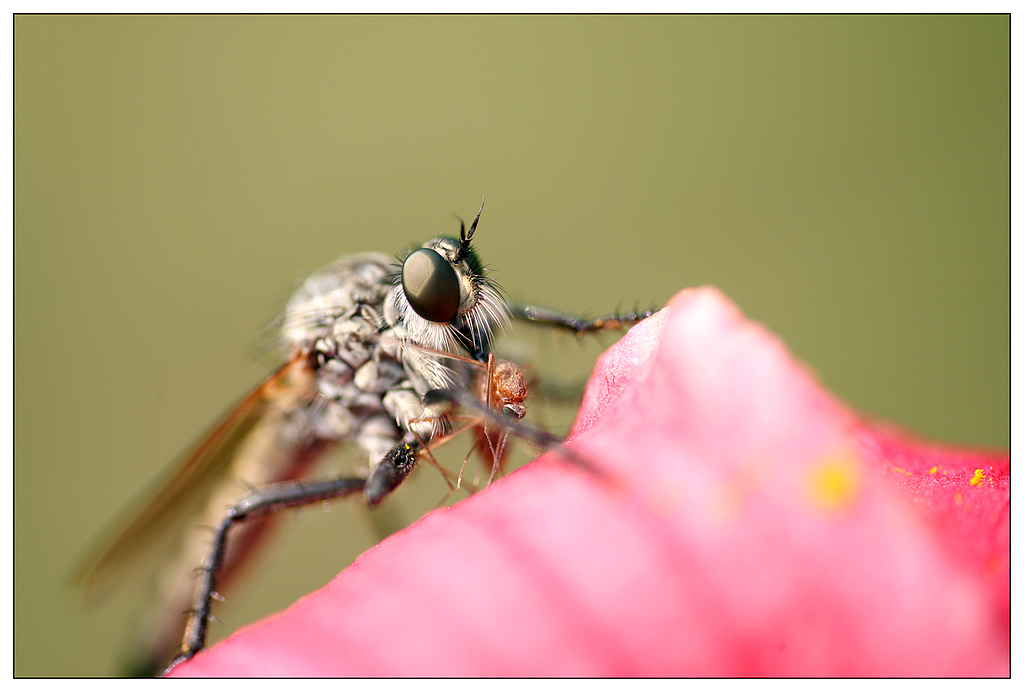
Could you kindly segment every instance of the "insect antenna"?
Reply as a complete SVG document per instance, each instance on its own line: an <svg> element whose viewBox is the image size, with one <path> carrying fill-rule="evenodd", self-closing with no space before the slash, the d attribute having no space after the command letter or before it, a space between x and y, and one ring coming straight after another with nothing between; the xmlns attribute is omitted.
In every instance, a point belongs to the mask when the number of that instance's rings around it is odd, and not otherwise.
<svg viewBox="0 0 1024 692"><path fill-rule="evenodd" d="M484 197L480 208L474 220L471 225L468 233L466 232L464 223L460 218L460 242L459 249L455 258L455 262L460 262L465 258L469 251L471 240L476 230L485 201Z"/></svg>

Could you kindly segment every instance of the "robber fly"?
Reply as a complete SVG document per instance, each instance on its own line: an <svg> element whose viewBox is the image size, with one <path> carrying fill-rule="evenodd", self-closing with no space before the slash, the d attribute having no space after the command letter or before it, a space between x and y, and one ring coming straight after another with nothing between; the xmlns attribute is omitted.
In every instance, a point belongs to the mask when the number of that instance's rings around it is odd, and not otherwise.
<svg viewBox="0 0 1024 692"><path fill-rule="evenodd" d="M526 383L517 365L493 358L491 339L513 317L581 334L629 326L651 313L581 319L530 306L509 306L471 245L484 205L467 231L463 223L458 237L437 236L396 263L382 254L368 253L343 257L310 276L290 299L281 319L281 339L290 354L284 364L217 422L180 463L91 554L75 575L88 596L103 596L148 562L170 562L158 572L152 619L141 628L152 659L144 665L158 671L185 629L176 662L189 658L204 646L212 599L218 598L216 588L243 565L268 523L250 521L281 509L359 493L371 507L380 504L424 458L436 465L430 450L451 437L457 410L476 410L477 449L482 451L490 481L501 467L508 432L525 413ZM353 442L369 457L366 475L302 481L322 453L342 442ZM523 434L544 447L558 443L557 438L536 432ZM456 480L442 470L453 491L462 482L461 470Z"/></svg>

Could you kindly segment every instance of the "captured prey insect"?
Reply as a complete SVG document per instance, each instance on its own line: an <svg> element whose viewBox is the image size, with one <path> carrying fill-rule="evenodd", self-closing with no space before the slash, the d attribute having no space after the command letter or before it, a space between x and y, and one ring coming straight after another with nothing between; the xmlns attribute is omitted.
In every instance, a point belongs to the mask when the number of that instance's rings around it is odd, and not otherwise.
<svg viewBox="0 0 1024 692"><path fill-rule="evenodd" d="M369 506L379 505L422 460L437 465L430 451L451 437L459 409L475 417L476 448L484 459L488 483L500 468L510 430L546 447L559 440L514 425L525 413L526 383L517 365L493 358L491 337L513 317L582 334L629 326L652 313L647 312L585 320L530 306L509 306L471 245L484 205L467 231L463 223L458 238L439 236L409 253L397 263L378 253L344 256L311 275L289 300L281 320L281 339L290 354L283 365L229 411L111 534L97 546L75 575L89 597L107 594L148 563L160 562L151 620L143 623L140 647L146 653L139 669L158 670L166 663L185 629L175 662L189 658L204 646L212 599L218 598L216 587L239 570L268 526L265 521L249 521L283 509L361 492ZM369 457L367 474L306 481L313 463L333 446L352 441ZM463 478L441 469L450 488L459 487Z"/></svg>

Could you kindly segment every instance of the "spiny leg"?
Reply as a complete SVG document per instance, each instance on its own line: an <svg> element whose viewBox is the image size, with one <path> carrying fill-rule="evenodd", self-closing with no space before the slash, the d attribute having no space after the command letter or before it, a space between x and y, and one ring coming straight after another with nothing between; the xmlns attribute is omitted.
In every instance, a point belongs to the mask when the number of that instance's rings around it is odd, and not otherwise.
<svg viewBox="0 0 1024 692"><path fill-rule="evenodd" d="M478 436L464 458L462 464L459 475L461 480L464 476L464 472L469 460L474 453L478 453L482 459L485 455L484 448L485 444L485 440ZM483 468L483 464L477 464L472 481L466 487L468 495L474 495L481 489L480 482L480 476ZM474 427L479 424L473 423Z"/></svg>
<svg viewBox="0 0 1024 692"><path fill-rule="evenodd" d="M423 440L415 433L419 446L418 454L441 473L450 491L441 502L442 505L456 491L461 488L461 483L465 466L475 446L466 457L453 485L451 472L441 465L432 454L432 450L442 446L472 428L476 427L476 422L469 422L454 430L450 430L427 441ZM420 422L440 419L454 414L453 402L447 397L432 397L429 392L424 398L424 414L415 421ZM467 362L476 364L478 362L467 359Z"/></svg>
<svg viewBox="0 0 1024 692"><path fill-rule="evenodd" d="M609 331L626 329L655 314L656 310L652 308L645 311L634 310L628 313L616 313L590 318L570 314L537 306L509 303L509 309L512 317L535 325L573 334L578 338L600 334ZM547 400L570 403L579 401L584 391L586 380L560 380L556 377L545 376L543 379L531 381L531 388L534 393Z"/></svg>
<svg viewBox="0 0 1024 692"><path fill-rule="evenodd" d="M579 336L611 330L627 328L653 315L656 311L652 309L645 311L635 311L627 313L617 313L591 318L587 318L531 305L509 304L512 317L544 326L562 329L572 332Z"/></svg>
<svg viewBox="0 0 1024 692"><path fill-rule="evenodd" d="M485 487L489 487L493 481L499 469L508 445L508 430L503 430L498 446L496 451L491 445L492 456L494 460L491 465L491 470ZM491 437L487 436L489 446Z"/></svg>
<svg viewBox="0 0 1024 692"><path fill-rule="evenodd" d="M268 486L254 491L227 510L224 517L215 530L213 543L205 561L198 569L199 579L182 646L182 651L166 669L165 674L182 662L191 658L204 647L208 623L211 618L212 600L220 598L215 589L226 553L228 532L233 526L289 508L303 506L361 492L370 506L376 506L401 483L417 464L418 444L399 443L373 469L368 478L338 478L315 482L297 481Z"/></svg>
<svg viewBox="0 0 1024 692"><path fill-rule="evenodd" d="M446 495L445 500L453 494L458 488L458 478L454 484L452 481L452 473L438 462L431 452L431 450L447 441L453 434L446 435L438 440L431 443L425 442L421 437L414 432L419 448L417 453L419 457L438 470L449 489L449 493Z"/></svg>
<svg viewBox="0 0 1024 692"><path fill-rule="evenodd" d="M496 448L490 433L488 418L484 418L482 438L486 441L490 457L490 472L486 487L492 483L497 469L501 465L507 444L507 433L503 431L500 441ZM493 390L495 365L494 354L490 351L487 358L485 380L485 394L483 401L488 408L492 408L496 402L492 400L495 394ZM476 482L474 479L474 487Z"/></svg>
<svg viewBox="0 0 1024 692"><path fill-rule="evenodd" d="M427 443L422 440L417 436L419 447L417 451L418 458L424 460L438 470L449 489L448 493L439 501L434 508L444 506L454 493L461 489L462 471L455 478L454 484L452 480L453 474L439 462L432 454L432 450L443 445L472 426L469 424L457 430L448 433Z"/></svg>
<svg viewBox="0 0 1024 692"><path fill-rule="evenodd" d="M570 447L563 445L563 439L546 431L523 424L516 416L504 415L484 405L477 399L463 390L455 389L438 389L429 391L427 395L434 399L446 399L467 410L473 411L475 416L486 420L496 427L502 427L506 434L511 433L544 451L553 453L564 462L596 478L610 487L618 489L622 485L622 481Z"/></svg>
<svg viewBox="0 0 1024 692"><path fill-rule="evenodd" d="M485 457L483 448L486 438L477 438L465 455L457 475L447 470L432 454L432 450L442 446L471 429L478 428L480 424L478 418L427 443L420 440L420 447L418 451L419 458L434 466L442 475L450 490L437 506L443 506L454 493L463 488L464 469L475 452ZM471 486L466 488L470 496L478 491L479 468ZM502 443L496 450L492 450L492 454L503 454L508 434L502 436Z"/></svg>

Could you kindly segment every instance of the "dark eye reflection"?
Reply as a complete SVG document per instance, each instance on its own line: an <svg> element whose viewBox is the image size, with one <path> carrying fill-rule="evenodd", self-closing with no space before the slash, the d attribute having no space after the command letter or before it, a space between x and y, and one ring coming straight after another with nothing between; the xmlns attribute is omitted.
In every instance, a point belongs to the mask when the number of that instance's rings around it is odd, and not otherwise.
<svg viewBox="0 0 1024 692"><path fill-rule="evenodd" d="M428 248L421 248L411 253L405 260L402 270L402 285L409 303L416 313L427 320L439 323L449 323L456 317L459 305L459 285L456 273L449 263L437 252Z"/></svg>

